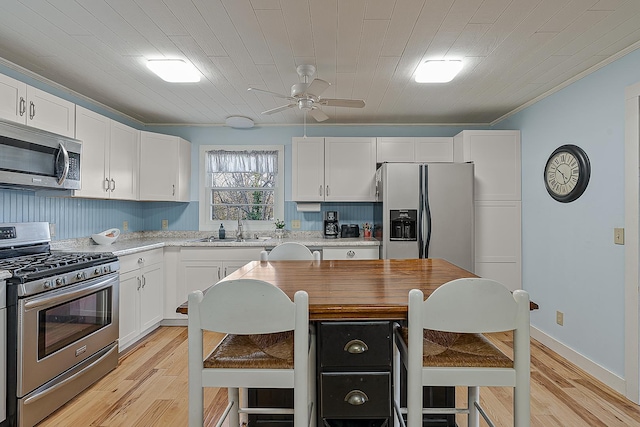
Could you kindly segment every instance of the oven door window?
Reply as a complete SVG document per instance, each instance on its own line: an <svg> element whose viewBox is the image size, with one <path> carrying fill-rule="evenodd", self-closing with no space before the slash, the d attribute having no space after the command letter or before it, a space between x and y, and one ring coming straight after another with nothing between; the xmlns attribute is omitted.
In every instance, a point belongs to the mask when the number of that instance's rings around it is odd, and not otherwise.
<svg viewBox="0 0 640 427"><path fill-rule="evenodd" d="M38 338L38 356L39 360L83 338L112 323L112 288L110 287L89 295L78 298L44 310L39 311L38 323L39 327Z"/></svg>

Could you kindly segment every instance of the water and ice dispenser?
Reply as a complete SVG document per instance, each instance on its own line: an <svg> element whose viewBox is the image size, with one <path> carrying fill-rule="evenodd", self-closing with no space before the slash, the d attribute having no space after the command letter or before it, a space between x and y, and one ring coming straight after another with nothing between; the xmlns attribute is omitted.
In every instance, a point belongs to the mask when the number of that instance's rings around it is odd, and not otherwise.
<svg viewBox="0 0 640 427"><path fill-rule="evenodd" d="M390 240L395 241L417 241L417 210L413 209L407 210L390 210Z"/></svg>

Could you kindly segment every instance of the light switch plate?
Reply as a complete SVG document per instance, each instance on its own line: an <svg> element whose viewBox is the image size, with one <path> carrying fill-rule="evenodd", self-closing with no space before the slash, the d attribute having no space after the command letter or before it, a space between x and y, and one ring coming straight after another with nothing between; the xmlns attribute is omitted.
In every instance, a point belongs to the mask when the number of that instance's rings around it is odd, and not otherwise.
<svg viewBox="0 0 640 427"><path fill-rule="evenodd" d="M624 228L614 228L614 243L620 245L624 245Z"/></svg>
<svg viewBox="0 0 640 427"><path fill-rule="evenodd" d="M162 222L162 230L168 230L168 221L167 219L163 219Z"/></svg>
<svg viewBox="0 0 640 427"><path fill-rule="evenodd" d="M561 326L563 326L564 320L563 318L564 316L563 312L559 311L557 311L556 314L556 323Z"/></svg>
<svg viewBox="0 0 640 427"><path fill-rule="evenodd" d="M291 228L294 229L300 229L301 227L301 221L299 220L292 220L291 223Z"/></svg>
<svg viewBox="0 0 640 427"><path fill-rule="evenodd" d="M122 225L123 231L128 231L128 221L124 220Z"/></svg>

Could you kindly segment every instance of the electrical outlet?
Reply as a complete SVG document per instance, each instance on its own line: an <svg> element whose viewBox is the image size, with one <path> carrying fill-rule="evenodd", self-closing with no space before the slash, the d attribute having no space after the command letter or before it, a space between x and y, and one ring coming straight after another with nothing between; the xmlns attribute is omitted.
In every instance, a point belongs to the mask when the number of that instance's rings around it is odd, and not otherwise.
<svg viewBox="0 0 640 427"><path fill-rule="evenodd" d="M128 221L124 220L122 225L123 231L128 231Z"/></svg>
<svg viewBox="0 0 640 427"><path fill-rule="evenodd" d="M294 229L300 229L301 227L301 221L299 220L292 220L291 223L291 228Z"/></svg>
<svg viewBox="0 0 640 427"><path fill-rule="evenodd" d="M624 228L614 228L614 244L623 245L624 245Z"/></svg>
<svg viewBox="0 0 640 427"><path fill-rule="evenodd" d="M50 237L54 237L56 234L56 224L54 223L50 223L49 225Z"/></svg>
<svg viewBox="0 0 640 427"><path fill-rule="evenodd" d="M556 314L556 323L561 326L563 326L564 319L564 315L563 312L559 311L557 311Z"/></svg>
<svg viewBox="0 0 640 427"><path fill-rule="evenodd" d="M168 221L167 219L163 219L162 222L162 230L168 230Z"/></svg>

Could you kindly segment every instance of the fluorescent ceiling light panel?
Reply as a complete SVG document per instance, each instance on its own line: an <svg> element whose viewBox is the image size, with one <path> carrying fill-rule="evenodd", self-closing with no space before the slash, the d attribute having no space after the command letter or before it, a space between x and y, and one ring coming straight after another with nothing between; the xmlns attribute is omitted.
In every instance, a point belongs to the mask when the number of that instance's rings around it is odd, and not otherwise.
<svg viewBox="0 0 640 427"><path fill-rule="evenodd" d="M415 75L415 81L419 83L443 83L450 82L459 72L462 68L462 61L458 60L430 60L424 62L418 66Z"/></svg>
<svg viewBox="0 0 640 427"><path fill-rule="evenodd" d="M165 81L174 83L191 82L196 82L200 81L200 74L192 64L180 59L159 59L155 60L147 60L147 67Z"/></svg>

